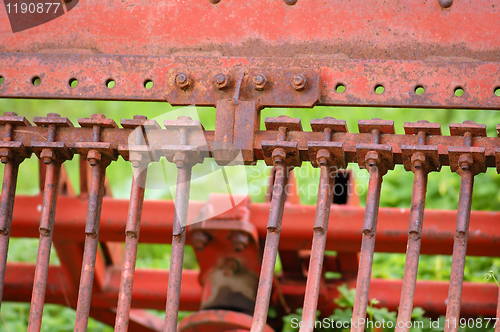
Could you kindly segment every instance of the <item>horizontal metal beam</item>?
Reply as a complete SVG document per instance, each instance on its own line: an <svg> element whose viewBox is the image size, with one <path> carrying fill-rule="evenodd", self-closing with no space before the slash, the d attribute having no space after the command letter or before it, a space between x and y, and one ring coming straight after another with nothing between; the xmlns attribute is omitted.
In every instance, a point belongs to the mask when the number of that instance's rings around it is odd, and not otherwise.
<svg viewBox="0 0 500 332"><path fill-rule="evenodd" d="M347 252L359 252L364 213L364 208L338 205L332 205L330 216L326 249ZM422 254L452 254L455 230L456 210L434 210L426 209L424 216L424 226L422 236ZM296 205L287 203L284 210L283 227L281 233L280 250L310 250L312 238L315 206ZM500 213L491 211L471 211L471 217L467 253L471 256L495 256L500 250ZM386 252L405 253L408 239L408 223L410 209L392 208L381 208L379 212L379 224L377 232L376 252ZM140 240L144 243L169 243L172 233L174 210L174 203L170 201L145 200L143 210ZM60 196L58 200L54 237L54 241L83 241L87 206L87 200ZM16 196L11 233L13 237L38 237L38 227L40 216L39 207L42 203L41 196ZM127 216L128 200L104 198L102 212L102 221L100 229L100 240L120 242L124 240L125 222ZM260 238L265 238L270 204L250 204L250 222L256 226ZM197 217L206 203L191 201L189 216Z"/></svg>
<svg viewBox="0 0 500 332"><path fill-rule="evenodd" d="M54 20L19 33L12 33L7 14L7 8L0 10L0 50L7 52L53 52L57 49L67 53L76 50L89 53L148 55L181 54L196 52L215 54L254 57L285 56L292 57L314 55L358 59L424 59L437 56L476 59L482 61L499 61L500 36L498 22L500 15L497 0L470 0L456 1L448 8L441 7L439 0L421 1L402 0L396 3L373 0L299 0L292 7L281 0L254 0L243 2L229 1L189 0L179 2L138 0L132 3L115 0L104 1L94 0L80 1L74 0L64 4L68 12ZM65 64L61 59L56 66Z"/></svg>
<svg viewBox="0 0 500 332"><path fill-rule="evenodd" d="M164 310L168 276L168 271L137 269L132 298L132 307L139 309L151 309ZM482 315L488 317L494 317L496 308L497 286L493 283L478 283L464 282L462 298L462 313L464 317ZM30 264L16 264L12 263L7 266L4 295L4 301L30 302L35 266ZM437 315L445 313L448 288L448 282L420 281L417 284L414 306L425 308L427 314ZM372 279L369 297L378 299L381 307L386 307L390 310L397 310L401 289L401 280ZM202 289L198 282L198 271L184 270L182 278L180 310L198 311L202 295ZM61 267L51 265L49 269L46 299L46 303L51 303L71 306L64 300L71 290L67 287ZM117 302L120 277L120 269L110 268L106 290L101 293L94 293L92 299L92 305L94 309L113 307ZM302 307L306 282L281 280L280 287L289 307L293 309ZM337 298L339 294L336 288L342 281L323 285L317 309L327 316L337 306L332 299ZM354 280L348 283L348 287L354 287Z"/></svg>
<svg viewBox="0 0 500 332"><path fill-rule="evenodd" d="M347 133L337 132L332 134L332 141L343 142L342 148L348 163L357 162L356 144L371 142L371 133ZM92 142L92 128L79 127L71 128L60 127L57 132L58 142L64 142L66 147L72 152L77 153L77 142ZM115 152L128 154L129 137L133 129L101 128L101 141L110 143L110 147ZM380 138L380 144L391 145L395 164L403 164L403 159L401 149L401 145L418 145L418 135L382 134ZM48 135L48 129L44 127L33 126L14 129L13 141L21 142L28 150L37 142L44 142ZM426 139L426 145L437 145L441 164L449 166L448 148L452 146L464 146L464 136L452 136L430 135ZM317 132L289 131L287 141L296 142L302 161L309 161L308 141L323 141L323 132ZM495 150L500 148L500 137L485 137L475 136L472 140L472 147L481 147L485 149L486 167L496 167L496 157ZM148 143L153 150L161 150L166 145L176 144L178 140L177 130L155 130L151 129L147 134ZM263 160L262 141L276 141L277 131L273 130L256 131L253 143L253 149L256 159ZM201 142L199 149L205 157L213 157L214 145L214 131L204 131L205 142ZM6 126L0 126L0 139L4 139L7 131ZM248 162L254 160L244 159ZM121 152L117 149L121 147Z"/></svg>
<svg viewBox="0 0 500 332"><path fill-rule="evenodd" d="M296 101L309 92L306 84L305 91L296 91L286 82L279 80L269 82L267 91L255 91L246 98L243 92L240 97L262 102L261 106L281 107L310 107L315 104L322 105L412 107L492 109L500 109L500 99L494 92L500 85L500 62L479 62L468 59L452 60L448 58L432 61L394 60L356 60L315 57L303 58L267 58L196 56L138 56L66 53L0 53L0 75L5 80L0 86L0 98L41 98L166 101L174 105L194 104L215 106L217 100L233 98L235 91L235 80L240 72L246 72L241 90L253 91L252 75L260 72L269 75L281 71L302 73L306 68L312 73L308 79L314 81L320 80L320 94L306 104ZM232 75L233 84L221 91L213 83L213 73L224 72ZM174 84L175 74L185 72L193 77L192 87L182 90ZM457 87L465 91L461 97L454 95ZM384 86L384 93L377 94L374 89L379 86ZM41 78L39 86L33 84L33 77ZM116 83L113 88L106 87L110 79ZM339 84L346 88L342 93L336 92ZM276 95L272 101L263 97L267 94ZM417 86L426 90L420 95L416 93ZM153 87L146 89L145 82L153 82ZM74 80L79 82L75 88L69 84ZM172 91L177 92L182 98L173 96Z"/></svg>

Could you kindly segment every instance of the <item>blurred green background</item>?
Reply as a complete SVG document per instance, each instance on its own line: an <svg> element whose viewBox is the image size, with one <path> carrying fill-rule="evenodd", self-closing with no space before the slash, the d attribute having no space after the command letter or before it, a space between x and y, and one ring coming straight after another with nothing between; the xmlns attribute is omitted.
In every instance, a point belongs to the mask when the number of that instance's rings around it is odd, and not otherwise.
<svg viewBox="0 0 500 332"><path fill-rule="evenodd" d="M350 132L357 132L357 120L362 119L380 118L395 121L396 133L404 133L403 126L405 121L427 120L441 123L443 135L449 135L448 124L471 120L487 125L488 136L496 136L496 124L500 123L500 113L492 111L366 108L341 107L316 107L312 109L264 109L261 117L285 115L301 118L304 130L310 130L310 119L328 116L346 120ZM78 117L88 117L94 113L102 113L119 123L120 119L139 114L154 118L176 109L166 103L91 101L0 99L0 112L12 111L27 117L31 121L34 116L44 116L48 113L56 113L69 118L76 126ZM442 172L429 174L426 209L457 209L460 179L458 175L450 172L449 167L443 167ZM410 208L413 174L405 171L401 165L385 176L382 189L381 206ZM478 175L475 180L472 209L498 211L500 207L500 178L495 169L489 169L486 173ZM3 320L0 324L0 331L26 331L30 304L20 303L3 303L1 310ZM129 198L132 172L130 164L121 159L108 167L107 175L114 197ZM167 244L151 245L140 244L136 266L150 268L169 268L170 248ZM373 277L390 278L402 278L404 269L404 254L377 253L374 260ZM75 315L73 310L53 305L46 305L42 331L72 331ZM451 256L424 256L420 260L419 279L448 280L450 272ZM467 257L465 280L485 282L484 274L491 270L498 276L500 272L500 258ZM38 195L38 164L35 156L21 164L17 194ZM8 261L35 262L38 243L37 239L11 239ZM247 188L253 202L263 202L267 188L269 169L263 162L259 162ZM308 162L299 169L294 170L299 186L317 185L319 174ZM204 201L209 193L208 188L220 189L208 179L192 186L191 199ZM199 118L206 130L213 130L215 122L215 109L198 107ZM65 163L69 175L77 194L79 186L78 171L78 155L72 161ZM172 193L166 190L146 190L146 199L171 199ZM367 172L352 164L348 167L354 170L357 182L367 186ZM191 249L186 252L185 267L196 269L198 264ZM113 331L110 327L91 320L88 331ZM315 204L316 195L301 195L302 204ZM57 256L53 252L52 263L58 264ZM362 205L366 198L366 192L361 198ZM280 271L279 261L276 270Z"/></svg>

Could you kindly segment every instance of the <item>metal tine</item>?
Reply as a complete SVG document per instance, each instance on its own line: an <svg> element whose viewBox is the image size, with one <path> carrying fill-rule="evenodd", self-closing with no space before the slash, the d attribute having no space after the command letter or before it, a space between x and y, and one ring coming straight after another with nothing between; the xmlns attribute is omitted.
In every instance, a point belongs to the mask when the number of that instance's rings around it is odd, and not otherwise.
<svg viewBox="0 0 500 332"><path fill-rule="evenodd" d="M275 169L275 179L272 192L265 245L260 275L251 330L251 332L263 332L266 327L269 305L274 277L274 272L278 250L284 206L286 199L286 189L289 173L291 166L300 166L300 160L296 142L290 142L286 140L287 130L298 131L303 130L299 119L292 118L285 116L281 116L277 118L266 118L265 123L268 130L278 130L277 141L263 141L262 144L265 160L268 165L273 165Z"/></svg>
<svg viewBox="0 0 500 332"><path fill-rule="evenodd" d="M134 116L134 120L122 120L121 124L125 128L137 128L132 132L134 145L128 145L123 148L119 147L119 151L125 151L125 157L132 163L133 169L133 175L128 215L125 232L126 233L123 262L116 315L115 330L124 332L128 330L134 278L139 237L140 224L141 220L147 174L147 167L151 159L158 159L153 157L154 152L144 144L144 127L151 125L155 127L160 127L154 120L147 121L147 117L143 116Z"/></svg>
<svg viewBox="0 0 500 332"><path fill-rule="evenodd" d="M370 174L363 227L363 234L359 262L359 266L356 287L356 293L353 312L351 332L363 332L365 324L373 260L377 222L381 188L383 176L388 170L394 167L392 151L392 146L380 144L380 133L394 133L394 126L393 121L385 121L378 119L371 120L359 120L358 125L360 133L371 133L372 137L372 144L356 144L358 162L362 168L367 168Z"/></svg>
<svg viewBox="0 0 500 332"><path fill-rule="evenodd" d="M432 171L438 171L440 167L439 155L437 146L430 146L426 145L426 135L441 135L440 123L430 123L424 120L414 123L405 123L404 127L406 135L417 135L417 145L404 145L401 147L403 155L403 162L407 171L413 171L414 177L408 233L408 240L404 274L400 302L395 332L405 332L409 331L409 327L406 323L411 321L418 269L425 204L428 173Z"/></svg>
<svg viewBox="0 0 500 332"><path fill-rule="evenodd" d="M6 133L2 142L0 142L0 161L5 165L0 204L0 305L1 307L5 276L7 260L8 249L10 237L10 230L11 226L17 180L19 165L24 158L28 156L24 147L20 142L14 142L13 139L14 126L32 126L24 117L18 117L16 113L10 112L6 112L0 119L0 124L4 124Z"/></svg>
<svg viewBox="0 0 500 332"><path fill-rule="evenodd" d="M193 146L189 145L189 131L198 129L202 126L199 121L195 121L190 118L185 116L181 116L176 120L166 120L164 124L167 129L175 130L179 130L179 145L167 145L162 147L168 160L176 164L178 171L175 204L172 245L170 266L168 282L164 331L167 332L177 332L177 326L181 284L186 232L192 168L195 164L203 161L197 146Z"/></svg>
<svg viewBox="0 0 500 332"><path fill-rule="evenodd" d="M460 316L460 308L465 265L468 234L473 190L474 176L481 172L486 172L485 148L472 147L472 140L474 136L486 137L486 126L476 124L471 121L466 121L462 124L450 124L450 134L453 136L464 136L464 147L450 147L448 150L451 171L458 173L461 177L460 191L457 212L457 217L452 259L446 315L446 323L444 329L445 332L454 332L458 331Z"/></svg>
<svg viewBox="0 0 500 332"><path fill-rule="evenodd" d="M303 307L302 318L303 325L301 324L300 332L309 332L313 331L316 314L323 264L324 254L327 237L328 222L333 196L333 187L335 180L335 173L341 168L346 168L345 157L341 142L331 142L333 132L347 132L346 121L328 117L323 119L315 119L311 121L311 126L314 131L323 131L324 135L324 141L308 142L308 146L311 163L316 167L320 167L320 178L317 203L313 230L314 230L310 260Z"/></svg>
<svg viewBox="0 0 500 332"><path fill-rule="evenodd" d="M48 275L51 246L54 229L56 205L59 188L59 182L62 163L66 160L72 158L67 149L64 143L56 142L56 127L71 127L73 126L67 118L63 118L56 114L52 113L44 117L35 117L34 122L39 126L43 126L48 127L48 136L46 142L36 142L32 144L32 148L47 167L45 175L41 216L39 232L40 233L38 250L32 294L28 328L28 332L40 331L41 327Z"/></svg>
<svg viewBox="0 0 500 332"><path fill-rule="evenodd" d="M89 316L96 259L99 241L99 230L101 215L102 204L105 188L105 170L112 160L116 160L117 158L109 143L100 142L102 131L102 127L117 128L116 123L111 119L106 119L102 114L93 114L90 119L84 118L79 118L79 124L83 127L91 127L93 131L93 142L80 142L76 144L77 151L82 154L86 154L87 158L91 167L91 175L87 216L85 231L86 235L78 296L74 331L82 332L87 330Z"/></svg>

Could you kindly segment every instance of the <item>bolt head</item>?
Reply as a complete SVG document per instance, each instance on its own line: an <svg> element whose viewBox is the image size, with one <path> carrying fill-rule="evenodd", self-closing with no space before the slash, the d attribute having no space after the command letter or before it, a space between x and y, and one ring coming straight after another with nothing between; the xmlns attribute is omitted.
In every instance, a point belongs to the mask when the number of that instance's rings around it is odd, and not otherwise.
<svg viewBox="0 0 500 332"><path fill-rule="evenodd" d="M470 169L473 163L473 157L469 154L463 154L461 155L460 156L458 162L460 169L465 170Z"/></svg>
<svg viewBox="0 0 500 332"><path fill-rule="evenodd" d="M3 165L4 164L8 163L9 159L8 157L2 156L1 158L0 156L0 161Z"/></svg>
<svg viewBox="0 0 500 332"><path fill-rule="evenodd" d="M215 82L216 87L221 90L226 89L229 85L229 79L227 75L223 73L220 73L216 75L214 80Z"/></svg>
<svg viewBox="0 0 500 332"><path fill-rule="evenodd" d="M6 148L2 148L1 150L0 148L0 159L1 163L5 164L12 158L12 154L11 150Z"/></svg>
<svg viewBox="0 0 500 332"><path fill-rule="evenodd" d="M190 78L188 74L184 73L180 73L176 75L175 80L176 83L179 88L183 89L187 89L190 85Z"/></svg>
<svg viewBox="0 0 500 332"><path fill-rule="evenodd" d="M248 245L250 240L248 235L245 233L240 232L236 232L232 234L231 239L232 245L234 249L236 252L240 252L244 250Z"/></svg>
<svg viewBox="0 0 500 332"><path fill-rule="evenodd" d="M295 75L292 79L292 80L291 84L294 89L298 91L303 91L305 88L307 80L306 79L303 75L299 74L300 75Z"/></svg>
<svg viewBox="0 0 500 332"><path fill-rule="evenodd" d="M209 0L210 3L215 4L219 3L221 0Z"/></svg>
<svg viewBox="0 0 500 332"><path fill-rule="evenodd" d="M102 156L101 152L94 150L90 150L89 152L88 150L87 158L91 166L95 166L101 161L102 157Z"/></svg>
<svg viewBox="0 0 500 332"><path fill-rule="evenodd" d="M50 164L52 161L56 159L56 156L53 150L49 149L43 149L41 153L40 152L40 157L46 165Z"/></svg>
<svg viewBox="0 0 500 332"><path fill-rule="evenodd" d="M447 8L451 7L452 3L453 5L453 0L439 0L439 5L443 8Z"/></svg>
<svg viewBox="0 0 500 332"><path fill-rule="evenodd" d="M267 84L267 80L265 76L263 74L259 74L259 75L254 76L252 80L252 83L255 89L256 90L260 91L264 90Z"/></svg>
<svg viewBox="0 0 500 332"><path fill-rule="evenodd" d="M182 153L176 152L173 157L173 161L177 166L178 167L182 167L188 163L188 156L184 153L180 152Z"/></svg>
<svg viewBox="0 0 500 332"><path fill-rule="evenodd" d="M297 0L282 0L288 5L293 5L297 3Z"/></svg>

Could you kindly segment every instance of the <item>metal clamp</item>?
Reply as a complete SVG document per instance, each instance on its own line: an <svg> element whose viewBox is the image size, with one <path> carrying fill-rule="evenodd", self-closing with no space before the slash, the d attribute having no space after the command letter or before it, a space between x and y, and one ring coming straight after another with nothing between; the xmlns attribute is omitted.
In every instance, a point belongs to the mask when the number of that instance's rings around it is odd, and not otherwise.
<svg viewBox="0 0 500 332"><path fill-rule="evenodd" d="M295 118L291 118L287 116L280 116L276 118L265 118L266 130L277 130L277 141L263 141L261 142L264 159L267 165L274 165L276 158L280 158L286 166L301 166L301 161L297 142L287 141L287 132L302 131L301 119Z"/></svg>
<svg viewBox="0 0 500 332"><path fill-rule="evenodd" d="M93 142L77 142L75 145L76 151L80 154L85 155L91 166L95 166L97 163L102 162L108 163L111 161L117 161L118 155L109 142L101 142L102 128L119 128L113 119L107 119L103 114L92 114L90 118L79 118L78 121L81 127L89 127L93 129Z"/></svg>

